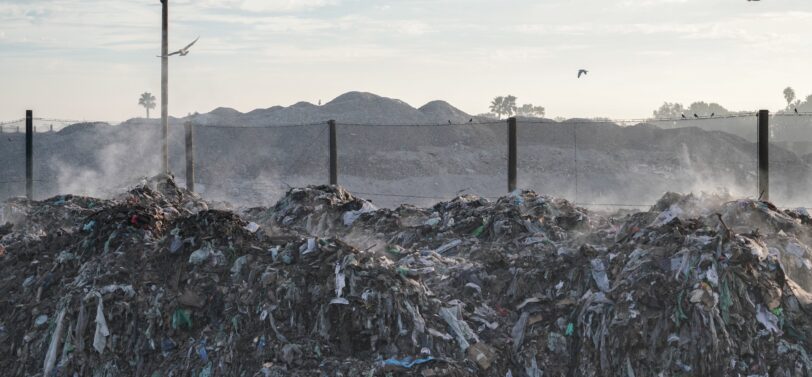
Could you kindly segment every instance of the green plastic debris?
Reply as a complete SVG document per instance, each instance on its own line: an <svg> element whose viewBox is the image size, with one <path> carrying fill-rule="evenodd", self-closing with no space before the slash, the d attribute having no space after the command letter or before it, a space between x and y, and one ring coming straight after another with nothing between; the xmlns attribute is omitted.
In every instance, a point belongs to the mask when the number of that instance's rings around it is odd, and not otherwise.
<svg viewBox="0 0 812 377"><path fill-rule="evenodd" d="M210 361L201 371L198 375L198 377L211 377L212 375L212 364Z"/></svg>
<svg viewBox="0 0 812 377"><path fill-rule="evenodd" d="M779 319L778 326L779 324L779 328L784 329L785 325L785 319L783 315L783 310L780 306L775 308L770 311Z"/></svg>
<svg viewBox="0 0 812 377"><path fill-rule="evenodd" d="M104 254L110 253L109 252L110 248L110 244L112 240L116 237L117 233L117 231L113 231L108 238L104 244Z"/></svg>
<svg viewBox="0 0 812 377"><path fill-rule="evenodd" d="M573 335L574 331L574 324L569 322L565 331L565 335L568 336L569 336Z"/></svg>
<svg viewBox="0 0 812 377"><path fill-rule="evenodd" d="M395 256L401 256L403 255L397 247L393 246L389 246L386 248L386 252L391 254Z"/></svg>
<svg viewBox="0 0 812 377"><path fill-rule="evenodd" d="M729 308L733 305L727 280L725 279L722 283L721 288L719 305L723 320L726 324L730 324L729 313Z"/></svg>
<svg viewBox="0 0 812 377"><path fill-rule="evenodd" d="M293 263L293 257L290 252L287 252L282 255L282 261L287 265L289 265Z"/></svg>
<svg viewBox="0 0 812 377"><path fill-rule="evenodd" d="M687 320L688 318L682 308L682 301L685 291L683 290L678 294L677 301L677 309L674 317L674 321L678 327L680 326L680 322L683 320Z"/></svg>
<svg viewBox="0 0 812 377"><path fill-rule="evenodd" d="M185 325L188 329L192 329L192 324L191 315L189 311L185 309L181 309L179 308L173 313L172 318L171 324L173 329L177 329Z"/></svg>
<svg viewBox="0 0 812 377"><path fill-rule="evenodd" d="M232 326L235 332L237 332L239 328L239 315L235 315L231 320Z"/></svg>
<svg viewBox="0 0 812 377"><path fill-rule="evenodd" d="M396 272L400 274L402 276L406 276L408 275L410 271L408 268L402 266L398 266L400 267L397 267Z"/></svg>
<svg viewBox="0 0 812 377"><path fill-rule="evenodd" d="M83 227L83 231L90 232L88 231L92 231L96 223L96 221L94 220L89 221L91 222L86 223Z"/></svg>

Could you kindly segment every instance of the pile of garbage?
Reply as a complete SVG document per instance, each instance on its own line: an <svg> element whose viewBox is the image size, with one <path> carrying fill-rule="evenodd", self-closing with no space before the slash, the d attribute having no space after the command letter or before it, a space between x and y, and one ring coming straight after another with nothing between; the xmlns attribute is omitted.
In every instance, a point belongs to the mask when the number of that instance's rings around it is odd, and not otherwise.
<svg viewBox="0 0 812 377"><path fill-rule="evenodd" d="M170 176L158 176L111 200L62 195L42 201L15 199L5 202L0 237L0 287L5 293L0 306L0 368L9 376L409 376L660 376L683 375L812 376L808 334L812 334L812 217L804 210L780 210L768 202L668 193L648 211L623 215L593 213L566 201L520 190L492 202L469 194L425 209L407 205L385 210L334 185L292 189L273 207L231 211L212 209L204 199L176 186Z"/></svg>

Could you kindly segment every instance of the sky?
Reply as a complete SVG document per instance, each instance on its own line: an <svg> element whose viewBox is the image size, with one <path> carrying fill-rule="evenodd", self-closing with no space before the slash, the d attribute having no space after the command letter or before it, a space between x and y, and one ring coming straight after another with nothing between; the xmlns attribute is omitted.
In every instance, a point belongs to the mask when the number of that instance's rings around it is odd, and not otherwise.
<svg viewBox="0 0 812 377"><path fill-rule="evenodd" d="M501 0L170 0L170 49L178 49L199 36L189 56L170 58L170 115L179 116L226 106L242 111L300 102L326 102L347 91L365 91L403 100L416 108L434 99L442 99L471 114L483 113L494 96L512 94L522 103L545 106L549 117L608 117L621 119L647 117L665 101L687 103L700 100L717 102L732 110L783 109L782 89L791 85L802 99L812 93L812 26L812 0ZM25 109L34 109L36 117L117 121L145 115L137 100L144 91L160 95L160 2L156 0L0 0L0 121L22 118ZM587 77L575 78L579 68L590 70Z"/></svg>

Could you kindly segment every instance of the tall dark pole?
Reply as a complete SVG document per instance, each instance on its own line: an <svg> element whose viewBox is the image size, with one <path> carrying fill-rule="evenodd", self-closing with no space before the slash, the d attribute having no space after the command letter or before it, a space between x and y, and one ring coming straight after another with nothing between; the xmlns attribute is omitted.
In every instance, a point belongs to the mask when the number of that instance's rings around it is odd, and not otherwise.
<svg viewBox="0 0 812 377"><path fill-rule="evenodd" d="M516 190L517 182L517 122L515 117L508 118L508 192L512 192Z"/></svg>
<svg viewBox="0 0 812 377"><path fill-rule="evenodd" d="M195 171L194 162L194 132L192 123L188 121L185 124L185 138L186 146L185 144L186 166L186 186L188 190L194 192Z"/></svg>
<svg viewBox="0 0 812 377"><path fill-rule="evenodd" d="M25 146L26 150L26 196L29 200L33 200L33 119L32 110L26 110L26 142Z"/></svg>
<svg viewBox="0 0 812 377"><path fill-rule="evenodd" d="M769 201L769 115L769 110L760 110L758 114L758 193L761 200Z"/></svg>
<svg viewBox="0 0 812 377"><path fill-rule="evenodd" d="M162 172L169 174L169 158L168 135L168 25L168 0L161 0L162 4L162 39L161 60L162 72L161 100L161 117L163 145L162 146Z"/></svg>
<svg viewBox="0 0 812 377"><path fill-rule="evenodd" d="M328 121L329 131L329 175L330 185L337 185L337 179L338 175L337 170L337 151L336 128L336 124L335 120Z"/></svg>

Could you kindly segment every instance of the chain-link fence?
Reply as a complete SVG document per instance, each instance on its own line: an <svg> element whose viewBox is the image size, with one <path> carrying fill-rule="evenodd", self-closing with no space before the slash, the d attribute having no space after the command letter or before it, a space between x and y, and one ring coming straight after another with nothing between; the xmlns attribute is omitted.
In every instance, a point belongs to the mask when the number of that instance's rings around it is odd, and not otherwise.
<svg viewBox="0 0 812 377"><path fill-rule="evenodd" d="M311 184L324 184L328 182L328 128L326 123L301 125L254 127L243 127L208 125L195 127L195 157L196 191L211 199L255 205L269 205L279 199L289 188L305 186ZM178 177L185 177L185 166L174 170Z"/></svg>
<svg viewBox="0 0 812 377"><path fill-rule="evenodd" d="M536 119L519 119L517 129L518 187L572 200L580 205L592 207L648 207L666 192L726 192L735 197L758 197L758 171L757 116L751 113L726 116L633 121L573 119L561 122ZM508 157L508 126L505 120L473 121L467 123L419 125L336 123L338 184L385 207L403 204L427 205L468 193L494 199L507 193ZM209 199L247 206L273 204L291 187L329 183L329 127L327 121L309 124L252 126L207 124L194 125L196 190ZM65 193L101 196L121 192L142 178L158 173L160 163L161 128L158 122L129 122L116 126L94 123L77 124L54 132L37 133L34 139L34 195L36 199ZM783 207L812 206L812 198L804 192L812 180L812 114L779 114L772 115L770 159L771 200ZM0 198L25 194L25 133L4 132L1 152L4 163L0 168ZM170 126L170 167L180 183L185 185L184 127L177 121Z"/></svg>
<svg viewBox="0 0 812 377"><path fill-rule="evenodd" d="M812 114L797 114L790 112L776 114L770 117L770 149L769 153L770 181L770 199L781 206L792 207L812 207L812 195L808 191L812 184Z"/></svg>
<svg viewBox="0 0 812 377"><path fill-rule="evenodd" d="M425 205L452 198L462 194L475 194L486 197L495 197L506 192L505 174L507 163L507 139L504 120L474 124L412 125L337 124L339 183L350 190L383 205L390 206L405 203Z"/></svg>
<svg viewBox="0 0 812 377"><path fill-rule="evenodd" d="M646 207L651 205L665 192L726 192L738 196L753 196L757 182L756 178L757 150L755 142L746 138L754 138L757 122L756 115L749 114L733 117L666 120L641 120L630 126L620 126L625 122L577 119L560 122L530 120L519 123L519 186L571 199L580 205L598 207Z"/></svg>

